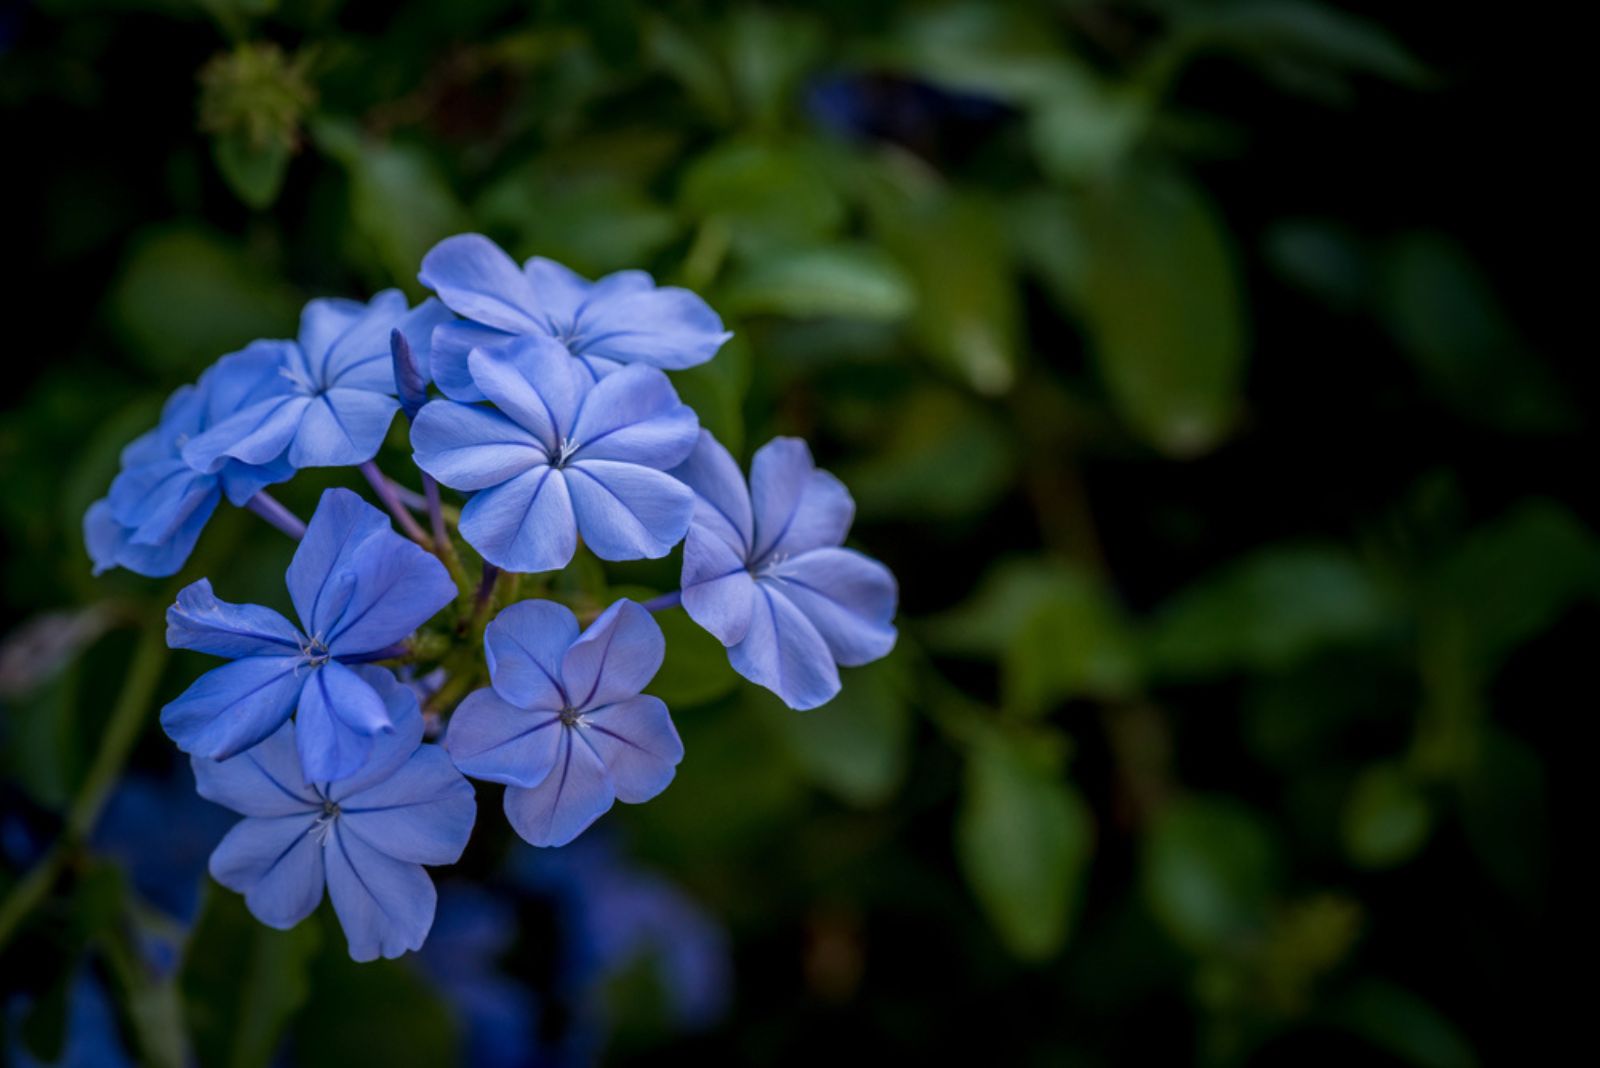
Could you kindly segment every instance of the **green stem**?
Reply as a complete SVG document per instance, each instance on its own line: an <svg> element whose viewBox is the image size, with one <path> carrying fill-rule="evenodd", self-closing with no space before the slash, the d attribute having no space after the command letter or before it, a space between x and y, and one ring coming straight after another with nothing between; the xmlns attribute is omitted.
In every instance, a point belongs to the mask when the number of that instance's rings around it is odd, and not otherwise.
<svg viewBox="0 0 1600 1068"><path fill-rule="evenodd" d="M90 834L145 724L145 718L168 659L164 625L152 624L142 630L123 686L104 733L100 747L68 812L62 834L43 859L18 882L0 905L0 950L4 947L24 920L46 897L69 858Z"/></svg>

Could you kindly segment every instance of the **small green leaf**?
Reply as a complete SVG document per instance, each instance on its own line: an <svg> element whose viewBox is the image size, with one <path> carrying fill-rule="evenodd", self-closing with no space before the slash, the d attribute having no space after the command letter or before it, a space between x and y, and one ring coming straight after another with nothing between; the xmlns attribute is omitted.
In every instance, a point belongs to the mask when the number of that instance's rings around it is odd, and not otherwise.
<svg viewBox="0 0 1600 1068"><path fill-rule="evenodd" d="M1195 797L1171 803L1160 812L1145 842L1142 875L1145 897L1156 917L1181 944L1202 953L1260 932L1267 921L1275 883L1276 858L1271 838L1254 813L1232 801L1217 798Z"/></svg>
<svg viewBox="0 0 1600 1068"><path fill-rule="evenodd" d="M832 316L876 320L893 320L905 317L912 309L916 297L907 278L896 263L872 246L840 245L771 253L730 276L715 304L728 315L773 314L797 318Z"/></svg>
<svg viewBox="0 0 1600 1068"><path fill-rule="evenodd" d="M717 699L733 691L741 681L728 662L727 651L718 640L694 622L680 609L658 613L655 617L665 637L667 652L663 665L647 688L648 692L658 697L674 709L695 707Z"/></svg>
<svg viewBox="0 0 1600 1068"><path fill-rule="evenodd" d="M810 780L846 802L861 807L877 806L890 798L905 774L912 723L910 704L911 681L906 657L899 652L872 664L844 672L842 692L823 706L801 714L786 708L777 709L776 718L793 754Z"/></svg>
<svg viewBox="0 0 1600 1068"><path fill-rule="evenodd" d="M1419 1068L1475 1068L1479 1061L1471 1046L1450 1021L1411 991L1383 980L1365 979L1333 1004L1329 1012L1332 1022L1364 1038L1378 1049L1386 1051Z"/></svg>
<svg viewBox="0 0 1600 1068"><path fill-rule="evenodd" d="M220 172L242 202L258 210L268 207L276 199L286 175L291 153L287 143L272 141L263 146L255 146L247 135L239 133L218 135L213 141L213 155Z"/></svg>
<svg viewBox="0 0 1600 1068"><path fill-rule="evenodd" d="M1363 772L1356 782L1347 801L1343 818L1343 833L1347 852L1355 864L1368 868L1393 867L1411 858L1424 844L1432 827L1432 809L1424 792L1399 766L1377 764Z"/></svg>
<svg viewBox="0 0 1600 1068"><path fill-rule="evenodd" d="M695 219L717 219L727 227L734 249L757 257L769 249L822 243L839 231L847 209L816 152L805 145L777 145L748 141L733 141L715 147L695 159L684 175L679 197L682 208Z"/></svg>
<svg viewBox="0 0 1600 1068"><path fill-rule="evenodd" d="M1042 960L1055 954L1065 942L1078 906L1093 846L1094 832L1092 816L1074 787L1022 740L985 732L969 753L962 799L955 830L957 856L977 898L1008 948L1023 959Z"/></svg>
<svg viewBox="0 0 1600 1068"><path fill-rule="evenodd" d="M751 377L751 348L740 335L729 340L712 360L698 366L669 374L681 400L695 410L703 426L736 456L741 455L744 447L744 424L743 407Z"/></svg>
<svg viewBox="0 0 1600 1068"><path fill-rule="evenodd" d="M1175 175L1130 168L1096 187L1083 201L1082 223L1087 252L1080 303L1099 371L1119 412L1135 431L1159 449L1176 456L1192 456L1208 450L1224 437L1234 421L1246 356L1245 321L1234 253L1227 232L1201 191Z"/></svg>

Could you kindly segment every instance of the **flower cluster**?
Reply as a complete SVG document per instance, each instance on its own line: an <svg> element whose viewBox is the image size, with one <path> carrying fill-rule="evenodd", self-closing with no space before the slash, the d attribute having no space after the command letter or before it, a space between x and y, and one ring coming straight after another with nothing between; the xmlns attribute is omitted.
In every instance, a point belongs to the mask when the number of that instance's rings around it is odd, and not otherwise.
<svg viewBox="0 0 1600 1068"><path fill-rule="evenodd" d="M469 233L444 240L424 257L419 280L437 295L412 308L397 289L362 303L324 298L305 306L297 339L257 341L221 360L168 401L158 426L129 445L108 494L86 513L83 533L97 573L116 566L154 577L178 573L222 498L249 509L299 541L284 579L293 614L220 600L204 577L182 590L167 615L169 645L223 658L161 711L163 729L191 759L200 794L244 816L211 855L210 871L268 925L288 928L314 911L326 890L358 961L420 948L433 922L436 896L424 866L454 863L465 848L477 814L470 778L504 784L504 812L515 833L538 847L568 844L618 801L641 804L668 787L685 752L666 704L645 692L669 651L652 613L681 608L726 647L732 668L797 709L816 708L840 690L839 669L885 656L895 643L896 583L883 565L845 546L854 504L841 482L815 467L803 441L778 438L755 452L749 477L680 400L667 373L708 362L731 335L699 296L627 270L591 282L541 257L519 266L487 238ZM646 602L562 603L552 577L585 550L603 562L662 558L683 544L681 588ZM307 467L357 467L387 514L345 487L326 490L307 524L265 491ZM407 417L420 494L383 472L375 461L398 412ZM459 510L442 500L441 486L465 495Z"/></svg>

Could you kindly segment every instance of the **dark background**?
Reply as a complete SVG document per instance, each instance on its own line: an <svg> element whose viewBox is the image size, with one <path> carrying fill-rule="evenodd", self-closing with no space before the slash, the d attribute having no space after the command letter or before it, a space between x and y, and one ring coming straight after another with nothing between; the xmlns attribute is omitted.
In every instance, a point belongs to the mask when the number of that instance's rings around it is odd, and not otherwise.
<svg viewBox="0 0 1600 1068"><path fill-rule="evenodd" d="M314 1062L390 1050L396 1062L802 1061L877 1051L1011 1063L1495 1063L1543 1053L1577 994L1554 964L1582 964L1555 894L1577 857L1585 757L1569 724L1587 715L1600 581L1583 323L1588 192L1574 157L1579 36L1559 9L1283 2L729 5L54 1L4 7L0 52L11 211L8 398L0 427L0 522L7 615L0 735L7 895L48 855L62 862L47 896L1 942L6 1055L19 1061ZM777 433L802 434L857 495L856 545L886 561L902 583L902 645L881 665L848 673L838 702L802 717L748 691L678 619L662 684L690 753L667 795L609 816L563 859L514 842L481 784L479 830L460 868L440 872L441 919L420 958L356 968L326 911L285 936L257 927L202 871L226 818L193 795L153 713L203 667L186 653L162 668L146 731L93 804L103 725L175 585L122 574L90 579L78 521L167 392L255 336L288 336L304 298L415 285L416 261L435 239L468 228L592 274L638 265L705 294L739 338L679 389L740 457ZM210 574L230 599L276 604L288 549L245 515L219 516L181 581ZM669 588L672 566L614 568L615 583ZM282 496L305 513L323 482L302 477ZM400 431L384 466L406 470Z"/></svg>

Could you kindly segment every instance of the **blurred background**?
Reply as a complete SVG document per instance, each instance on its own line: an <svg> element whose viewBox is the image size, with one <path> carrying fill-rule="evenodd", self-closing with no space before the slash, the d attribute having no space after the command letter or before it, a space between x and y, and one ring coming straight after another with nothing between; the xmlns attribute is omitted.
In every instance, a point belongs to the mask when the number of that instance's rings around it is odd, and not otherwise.
<svg viewBox="0 0 1600 1068"><path fill-rule="evenodd" d="M1570 723L1591 708L1600 567L1590 422L1598 401L1573 345L1592 272L1558 268L1593 195L1560 151L1580 133L1554 113L1576 96L1577 36L1537 9L1284 0L741 4L477 0L6 0L0 8L0 78L12 251L0 479L5 613L0 689L0 1043L10 1063L92 1065L794 1063L871 1054L1048 1065L1386 1063L1444 1068L1540 1058L1579 991L1550 967L1572 936L1554 895L1588 803ZM732 675L719 648L676 612L663 616L671 656L653 690L670 703L689 753L672 788L647 806L621 806L567 850L534 851L503 827L496 788L479 783L480 828L459 867L436 871L440 915L421 954L354 966L328 909L286 934L261 927L203 869L232 815L201 800L154 716L207 662L162 647L162 610L180 584L210 573L229 600L281 604L287 541L249 516L224 508L181 577L90 576L79 520L169 391L252 338L291 336L304 299L406 288L433 241L466 229L595 274L634 266L704 293L738 335L712 364L674 376L681 393L738 456L780 433L804 435L859 503L853 543L890 564L902 584L901 644L820 711L794 714ZM614 582L671 589L669 562L611 569ZM327 480L301 477L281 495L304 515ZM404 471L401 428L382 462Z"/></svg>

